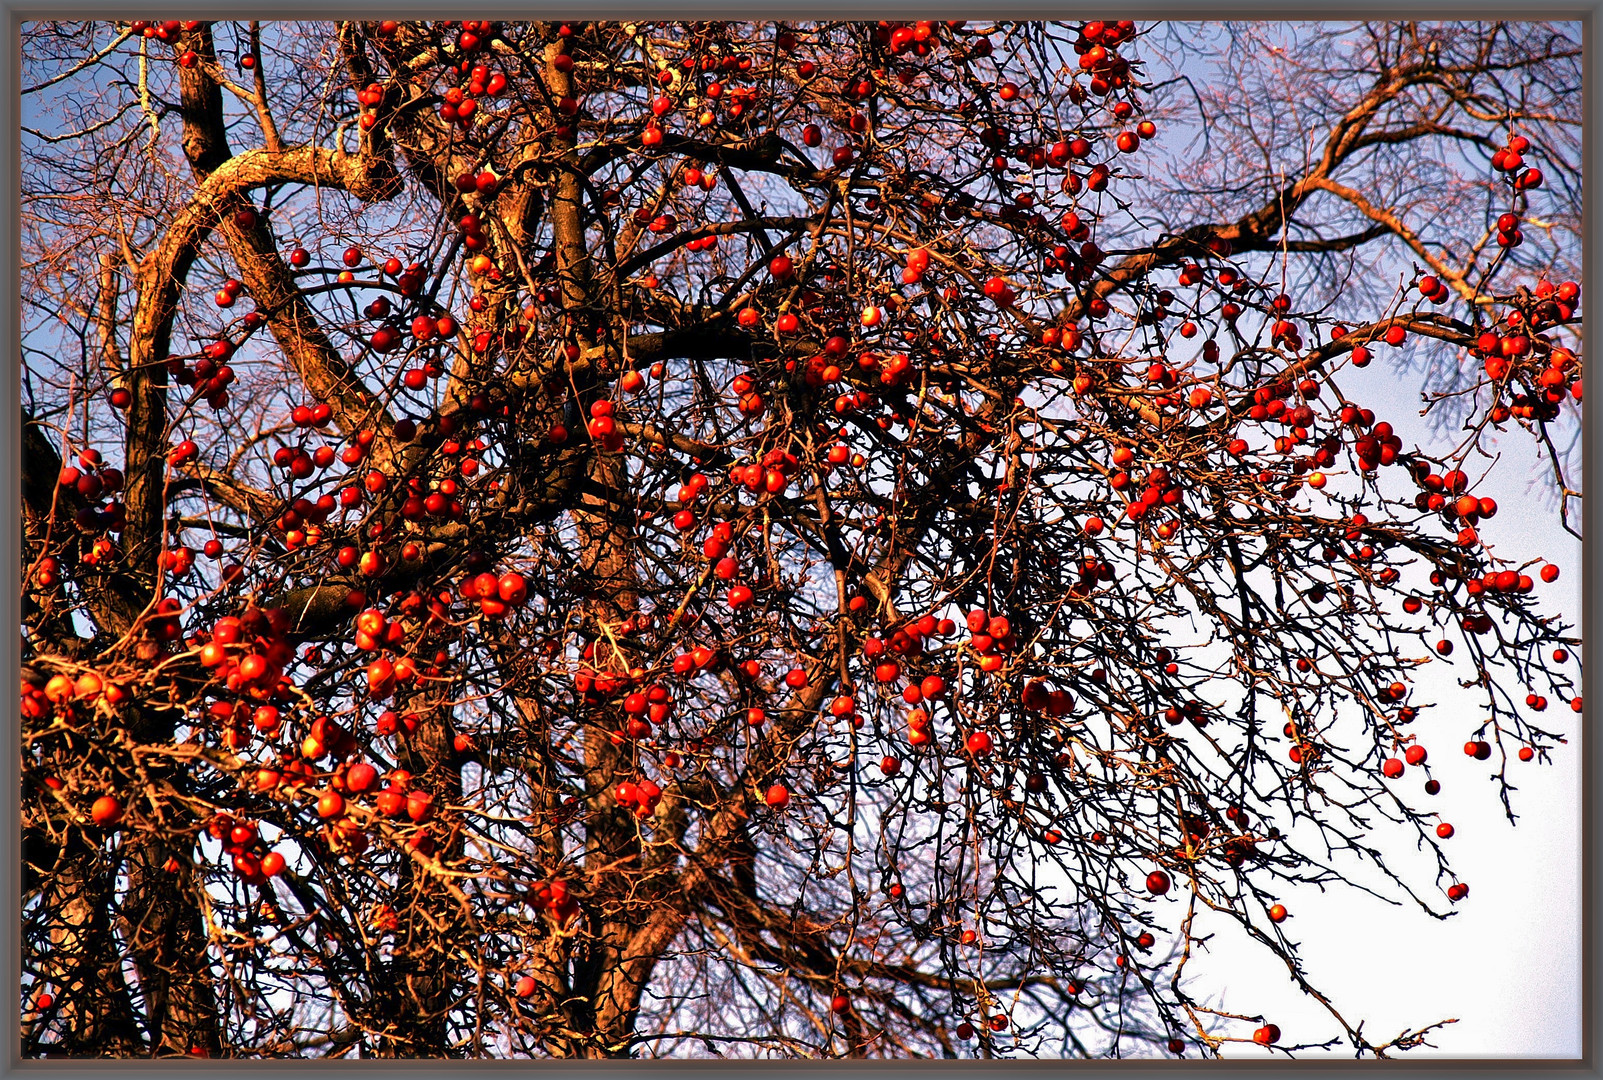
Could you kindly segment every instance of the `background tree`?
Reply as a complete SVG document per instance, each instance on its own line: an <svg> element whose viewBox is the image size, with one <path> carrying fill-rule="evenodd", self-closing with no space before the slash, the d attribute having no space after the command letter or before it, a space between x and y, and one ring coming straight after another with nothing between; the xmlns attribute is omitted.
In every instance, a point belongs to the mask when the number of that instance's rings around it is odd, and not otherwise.
<svg viewBox="0 0 1603 1080"><path fill-rule="evenodd" d="M1276 896L1292 883L1353 884L1361 864L1439 918L1468 894L1446 859L1451 826L1396 781L1428 770L1425 750L1489 758L1510 816L1508 772L1561 740L1547 706L1581 707L1568 629L1536 596L1553 569L1498 557L1481 462L1499 431L1542 441L1568 516L1578 415L1579 44L1545 24L1204 29L1131 23L501 24L34 23L27 26L23 488L24 1054L266 1056L1212 1054L1234 1040L1298 1047L1250 1002L1203 1003L1187 989L1207 918L1234 920L1312 995ZM1426 454L1339 386L1350 367L1431 363L1430 409L1464 431L1451 455ZM1410 694L1420 665L1452 663L1464 686L1449 710ZM1327 1001L1353 1050L1379 1056L1420 1044L1428 1027L1376 1042ZM1196 144L1168 182L1147 143ZM1389 826L1413 833L1421 853L1369 839Z"/></svg>

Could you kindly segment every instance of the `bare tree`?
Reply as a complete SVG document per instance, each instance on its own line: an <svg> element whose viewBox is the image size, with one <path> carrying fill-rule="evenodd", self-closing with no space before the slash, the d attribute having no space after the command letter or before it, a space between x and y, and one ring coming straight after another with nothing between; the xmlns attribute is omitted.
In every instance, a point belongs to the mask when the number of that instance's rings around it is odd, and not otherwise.
<svg viewBox="0 0 1603 1080"><path fill-rule="evenodd" d="M1555 571L1498 557L1477 455L1496 432L1523 432L1547 447L1565 512L1580 493L1561 441L1579 427L1579 44L1562 25L1186 26L1121 23L498 23L28 23L23 402L24 1054L31 1056L1083 1056L1215 1053L1234 1040L1298 1049L1253 1002L1202 1002L1189 989L1201 914L1235 921L1329 1009L1353 1051L1380 1057L1423 1043L1431 1023L1379 1042L1307 980L1277 897L1294 881L1356 887L1358 864L1437 918L1468 894L1446 858L1451 826L1397 783L1461 733L1511 807L1509 773L1562 741L1547 698L1581 711L1570 629L1534 595ZM1465 429L1452 455L1412 448L1338 384L1348 367L1409 358L1435 366L1429 404ZM1409 694L1423 663L1463 674L1451 720ZM1370 840L1388 825L1418 838L1413 851ZM1186 165L1157 176L1169 129Z"/></svg>

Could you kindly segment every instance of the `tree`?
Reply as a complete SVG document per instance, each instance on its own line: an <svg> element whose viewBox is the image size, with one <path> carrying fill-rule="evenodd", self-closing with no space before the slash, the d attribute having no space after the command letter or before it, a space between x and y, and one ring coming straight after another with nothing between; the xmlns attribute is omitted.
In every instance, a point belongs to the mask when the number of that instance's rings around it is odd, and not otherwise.
<svg viewBox="0 0 1603 1080"><path fill-rule="evenodd" d="M453 23L29 23L22 476L25 1055L438 1056L1197 1054L1281 1035L1252 1002L1206 1005L1186 982L1209 919L1235 922L1312 994L1277 898L1288 882L1350 883L1359 860L1438 918L1468 894L1448 865L1450 826L1397 784L1462 736L1509 801L1511 758L1544 760L1561 738L1547 699L1581 712L1569 627L1538 604L1543 569L1499 558L1477 453L1500 433L1542 441L1568 508L1579 407L1579 47L1563 26L1410 24L1284 29L1028 23ZM1465 429L1455 452L1432 456L1338 386L1350 369L1412 357L1446 365L1427 406ZM1200 105L1206 151L1166 186L1149 145ZM1351 1048L1379 1057L1423 1043L1428 1026L1376 1043L1328 1002ZM1410 691L1426 662L1463 678L1451 711ZM1367 838L1388 825L1418 841L1381 850Z"/></svg>

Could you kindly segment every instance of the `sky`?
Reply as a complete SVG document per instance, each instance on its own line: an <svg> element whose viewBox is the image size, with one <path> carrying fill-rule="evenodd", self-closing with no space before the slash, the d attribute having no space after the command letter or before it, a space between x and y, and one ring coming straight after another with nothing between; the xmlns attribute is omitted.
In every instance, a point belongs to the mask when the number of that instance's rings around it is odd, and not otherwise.
<svg viewBox="0 0 1603 1080"><path fill-rule="evenodd" d="M1420 729L1443 733L1429 740L1431 775L1443 785L1439 796L1419 802L1438 808L1457 831L1446 845L1456 874L1472 891L1442 922L1414 908L1396 907L1351 889L1323 893L1309 886L1287 891L1280 898L1291 914L1282 929L1301 948L1309 981L1325 992L1350 1023L1366 1020L1365 1035L1375 1043L1443 1019L1459 1020L1429 1036L1435 1048L1419 1047L1403 1057L1454 1056L1572 1057L1581 1054L1581 722L1550 707L1546 718L1571 740L1553 753L1551 764L1510 762L1518 824L1509 824L1489 778L1495 761L1477 762L1462 753L1463 732L1477 719L1449 709ZM1501 554L1545 558L1562 568L1559 581L1541 588L1545 604L1578 620L1581 609L1581 545L1561 529L1544 493L1531 489L1541 476L1531 443L1513 436L1502 441L1506 456L1476 489L1497 499L1500 513L1480 530ZM1291 1042L1339 1030L1324 1008L1291 985L1281 961L1259 948L1230 949L1228 964L1215 965L1219 983L1241 1007L1254 1000ZM1385 400L1385 392L1417 396L1417 380L1376 364L1361 374L1373 391L1348 374L1343 385L1356 400ZM1467 670L1433 664L1419 680L1415 700L1452 690L1446 680ZM1405 409L1389 413L1404 442L1431 446L1432 433ZM1412 768L1398 784L1417 790L1424 777ZM1256 1047L1235 1047L1231 1056L1264 1057L1268 1052ZM1228 928L1220 925L1222 957Z"/></svg>
<svg viewBox="0 0 1603 1080"><path fill-rule="evenodd" d="M1468 664L1433 663L1422 669L1411 700L1451 702L1449 707L1428 712L1419 729L1430 750L1430 773L1443 787L1433 799L1419 791L1425 777L1413 767L1396 783L1455 826L1455 836L1445 843L1457 879L1471 888L1446 921L1349 889L1323 891L1309 885L1286 890L1279 898L1291 914L1281 931L1298 945L1306 976L1372 1044L1447 1018L1458 1020L1429 1034L1429 1043L1398 1057L1575 1057L1581 1054L1581 723L1561 703L1541 718L1570 738L1546 763L1509 762L1517 824L1508 822L1490 777L1497 760L1477 762L1461 752L1466 733L1482 718L1472 695L1449 681L1467 676ZM1561 567L1558 582L1538 586L1544 612L1562 612L1578 629L1581 609L1581 543L1560 528L1549 476L1531 438L1512 425L1498 446L1502 456L1473 489L1498 501L1500 513L1479 530L1498 555L1522 561L1539 556ZM1341 1033L1326 1008L1297 989L1277 956L1246 943L1238 928L1217 921L1216 959L1191 989L1200 997L1227 989L1235 1010L1257 1009L1283 1029L1283 1043L1314 1042ZM1418 416L1421 376L1389 362L1393 351L1382 347L1370 368L1343 370L1340 389L1352 400L1375 406L1407 445L1440 452L1456 444L1462 432L1436 432ZM1431 861L1420 852L1413 880L1438 907L1445 902L1429 882ZM1196 132L1182 125L1164 131L1160 146L1184 147ZM1226 1056L1262 1059L1272 1051L1236 1043L1225 1050ZM1209 76L1199 63L1182 68L1199 81ZM1351 1048L1339 1043L1329 1053L1350 1058ZM1406 275L1409 264L1399 260L1394 273ZM1169 75L1154 65L1154 81Z"/></svg>

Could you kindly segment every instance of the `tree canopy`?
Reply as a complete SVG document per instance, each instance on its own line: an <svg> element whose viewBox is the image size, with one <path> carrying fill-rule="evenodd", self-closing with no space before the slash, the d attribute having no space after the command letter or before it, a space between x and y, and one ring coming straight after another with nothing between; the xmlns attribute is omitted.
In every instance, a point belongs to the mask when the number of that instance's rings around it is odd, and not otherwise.
<svg viewBox="0 0 1603 1080"><path fill-rule="evenodd" d="M1557 566L1499 555L1497 505L1479 489L1499 438L1539 445L1562 522L1575 528L1580 407L1580 48L1574 28L1547 23L1306 25L999 22L37 22L24 25L22 480L23 1054L421 1057L1215 1055L1252 1041L1286 1051L1334 1043L1280 1029L1261 1002L1196 998L1210 924L1233 923L1325 1005L1351 1051L1385 1057L1423 1043L1434 1017L1388 1041L1361 1031L1363 1003L1325 1001L1283 925L1287 887L1376 888L1440 918L1469 895L1450 864L1453 828L1430 803L1428 752L1482 758L1510 817L1513 772L1547 760L1582 709L1572 615L1542 601ZM1415 372L1421 400L1363 400L1342 390L1369 363ZM1414 692L1423 671L1449 665L1458 688L1444 700ZM1417 409L1445 435L1425 448L1403 438Z"/></svg>

